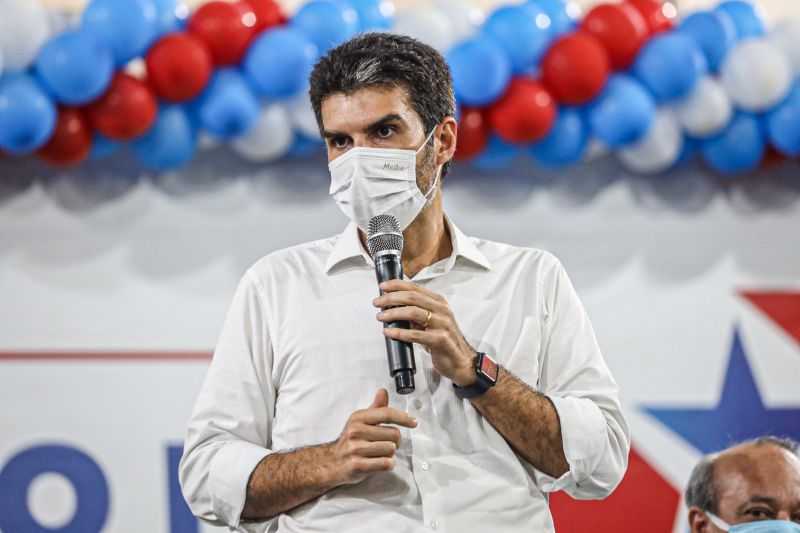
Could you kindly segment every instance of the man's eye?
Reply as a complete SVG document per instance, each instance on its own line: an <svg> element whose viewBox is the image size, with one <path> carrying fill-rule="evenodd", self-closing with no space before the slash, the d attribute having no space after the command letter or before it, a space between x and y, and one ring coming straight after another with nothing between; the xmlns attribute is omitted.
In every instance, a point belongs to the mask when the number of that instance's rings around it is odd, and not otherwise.
<svg viewBox="0 0 800 533"><path fill-rule="evenodd" d="M336 148L342 148L346 146L347 144L347 139L344 137L335 137L331 140L331 144Z"/></svg>
<svg viewBox="0 0 800 533"><path fill-rule="evenodd" d="M748 509L747 514L757 519L767 519L771 518L772 514L770 511L764 509L758 508Z"/></svg>
<svg viewBox="0 0 800 533"><path fill-rule="evenodd" d="M389 137L393 132L394 131L392 127L388 126L384 126L380 128L379 127L378 133L377 131L379 137L384 138Z"/></svg>

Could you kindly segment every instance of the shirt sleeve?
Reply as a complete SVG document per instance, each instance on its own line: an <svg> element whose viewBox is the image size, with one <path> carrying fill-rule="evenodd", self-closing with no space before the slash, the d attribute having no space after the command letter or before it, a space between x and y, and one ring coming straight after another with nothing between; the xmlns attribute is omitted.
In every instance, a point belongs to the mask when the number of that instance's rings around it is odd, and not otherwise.
<svg viewBox="0 0 800 533"><path fill-rule="evenodd" d="M201 519L217 525L226 525L233 529L239 528L250 475L263 458L269 454L275 401L275 392L271 378L273 354L270 337L270 317L261 286L253 272L249 270L238 286L226 319L207 375L189 420L180 467L180 481L184 496L192 512Z"/></svg>
<svg viewBox="0 0 800 533"><path fill-rule="evenodd" d="M553 257L553 267L546 272L541 279L540 293L543 307L541 368L539 390L548 396L553 403L559 417L564 451L570 470L557 479L535 470L537 484L545 493L563 490L576 499L598 499L608 496L620 482L627 467L630 442L628 427L619 403L619 389L603 359L588 317L562 265Z"/></svg>

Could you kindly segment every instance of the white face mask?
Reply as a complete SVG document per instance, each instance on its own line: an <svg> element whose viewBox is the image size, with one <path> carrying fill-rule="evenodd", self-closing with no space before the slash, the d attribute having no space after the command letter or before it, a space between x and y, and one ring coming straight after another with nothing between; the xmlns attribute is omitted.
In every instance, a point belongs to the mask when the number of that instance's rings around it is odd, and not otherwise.
<svg viewBox="0 0 800 533"><path fill-rule="evenodd" d="M438 182L440 169L437 168L435 181L427 193L423 193L417 185L416 174L416 156L426 145L433 134L435 127L418 150L389 149L362 147L352 148L328 164L332 179L329 193L342 211L363 231L368 231L369 221L375 216L388 214L394 216L402 230L408 227L435 193Z"/></svg>

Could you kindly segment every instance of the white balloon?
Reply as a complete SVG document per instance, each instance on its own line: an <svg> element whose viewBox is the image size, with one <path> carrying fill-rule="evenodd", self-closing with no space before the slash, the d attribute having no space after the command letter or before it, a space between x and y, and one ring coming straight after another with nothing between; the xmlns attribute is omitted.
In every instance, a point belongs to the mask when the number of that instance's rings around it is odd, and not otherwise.
<svg viewBox="0 0 800 533"><path fill-rule="evenodd" d="M791 65L786 55L773 44L764 39L747 39L735 46L724 59L721 68L721 82L735 104L745 110L758 112L766 110L781 101L789 91L792 81Z"/></svg>
<svg viewBox="0 0 800 533"><path fill-rule="evenodd" d="M37 0L0 0L0 49L3 53L5 62L5 68L9 70L23 70L30 66L35 59L42 45L46 42L50 35L49 18L47 11Z"/></svg>
<svg viewBox="0 0 800 533"><path fill-rule="evenodd" d="M722 130L730 122L733 112L733 107L730 99L721 84L711 77L705 75L697 83L691 92L673 106L678 119L685 130L692 136L703 138L712 136Z"/></svg>
<svg viewBox="0 0 800 533"><path fill-rule="evenodd" d="M242 157L252 162L267 162L277 159L286 153L292 145L294 136L288 112L282 105L272 103L264 107L256 124L244 135L234 140L232 144L233 149Z"/></svg>
<svg viewBox="0 0 800 533"><path fill-rule="evenodd" d="M800 19L787 19L780 23L773 29L768 37L768 41L784 52L790 62L794 77L799 79L800 75Z"/></svg>
<svg viewBox="0 0 800 533"><path fill-rule="evenodd" d="M458 42L454 30L454 26L447 14L440 9L432 5L421 4L413 8L402 12L396 17L392 32L413 37L431 46L444 54Z"/></svg>
<svg viewBox="0 0 800 533"><path fill-rule="evenodd" d="M80 25L81 20L79 14L70 13L63 11L49 9L48 12L48 20L50 32L50 35L57 35L72 30L77 29Z"/></svg>
<svg viewBox="0 0 800 533"><path fill-rule="evenodd" d="M475 6L468 0L438 0L435 5L436 7L447 15L452 25L453 36L456 42L461 42L470 38L476 34L485 20L486 15L481 9Z"/></svg>
<svg viewBox="0 0 800 533"><path fill-rule="evenodd" d="M303 136L313 139L321 138L316 118L307 92L304 91L284 102L292 124Z"/></svg>
<svg viewBox="0 0 800 533"><path fill-rule="evenodd" d="M655 119L645 137L633 144L619 150L618 157L624 166L635 173L644 174L654 174L666 170L675 163L680 155L683 145L683 137L680 124L672 111L666 108L660 108L657 113Z"/></svg>

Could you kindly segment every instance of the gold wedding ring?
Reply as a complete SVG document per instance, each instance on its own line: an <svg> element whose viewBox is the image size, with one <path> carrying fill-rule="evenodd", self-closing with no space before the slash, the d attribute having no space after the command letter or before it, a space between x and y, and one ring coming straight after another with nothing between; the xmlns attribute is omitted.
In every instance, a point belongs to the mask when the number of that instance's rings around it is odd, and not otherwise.
<svg viewBox="0 0 800 533"><path fill-rule="evenodd" d="M432 311L429 310L425 321L421 326L424 328L427 327L432 317Z"/></svg>

